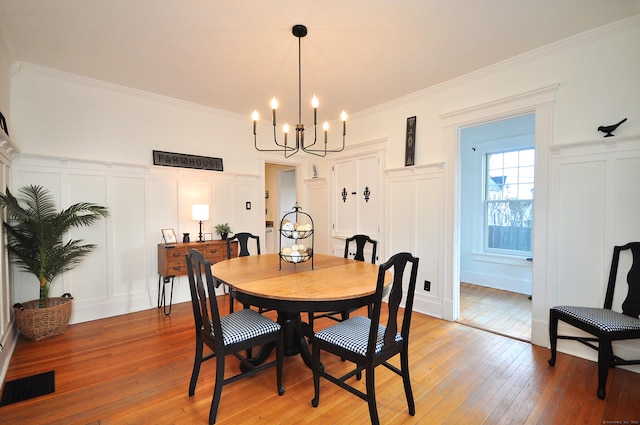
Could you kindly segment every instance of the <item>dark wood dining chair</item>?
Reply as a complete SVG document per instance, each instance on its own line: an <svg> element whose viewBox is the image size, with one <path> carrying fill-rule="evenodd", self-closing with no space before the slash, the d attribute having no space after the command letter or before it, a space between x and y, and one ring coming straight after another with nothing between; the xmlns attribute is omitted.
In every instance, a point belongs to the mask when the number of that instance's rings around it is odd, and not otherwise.
<svg viewBox="0 0 640 425"><path fill-rule="evenodd" d="M365 249L367 248L367 244L371 245L371 263L375 264L376 260L377 242L366 235L358 234L345 240L344 258L348 258L351 256L356 260L361 261L365 261ZM355 245L355 252L350 252L352 241Z"/></svg>
<svg viewBox="0 0 640 425"><path fill-rule="evenodd" d="M261 255L260 240L259 235L254 235L248 232L240 232L235 234L231 237L227 238L227 258L232 258L232 246L231 242L237 240L239 245L238 250L238 257L240 257L252 255L250 250L249 243L250 238L255 241L255 249L254 254Z"/></svg>
<svg viewBox="0 0 640 425"><path fill-rule="evenodd" d="M408 347L410 326L419 259L408 253L400 253L393 256L379 267L375 296L370 317L355 316L314 334L312 345L313 349L312 362L315 396L312 401L312 406L318 407L320 398L320 377L324 378L368 402L371 424L379 424L376 404L374 370L377 366L382 365L402 377L409 414L415 416L415 407L409 373ZM355 369L339 378L330 374L321 363L321 351L331 353L345 360L355 363ZM385 272L392 269L393 277L388 298L388 317L385 325L380 324L381 312L385 290L384 286ZM346 382L349 378L359 377L364 369L367 389L365 393ZM396 355L400 355L400 369L387 361ZM400 308L403 293L406 288L406 297L404 311ZM408 265L410 265L410 276L408 280L403 278ZM384 385L392 385L389 381Z"/></svg>
<svg viewBox="0 0 640 425"><path fill-rule="evenodd" d="M640 364L640 360L625 360L613 354L612 341L635 339L640 339L640 242L632 242L622 246L614 246L613 255L606 294L603 308L572 306L556 306L550 309L549 333L550 339L551 357L548 362L552 366L556 365L557 339L567 339L577 341L593 349L598 351L598 376L597 397L603 400L606 396L606 384L609 368L621 365L629 365ZM632 258L632 263L627 275L628 292L621 306L622 314L612 310L620 256L621 252L631 250ZM558 321L567 323L593 336L589 337L562 335L558 334ZM592 344L597 341L597 345Z"/></svg>
<svg viewBox="0 0 640 425"><path fill-rule="evenodd" d="M344 258L354 257L352 258L359 261L365 261L365 251L368 243L371 247L371 263L375 264L377 258L376 254L377 250L377 242L366 235L358 234L345 239ZM317 319L326 317L335 321L342 321L348 319L351 312L349 311L332 311L330 312L323 312L321 313L309 312L308 317L309 326L313 331L314 320ZM355 246L355 252L350 252L353 242ZM368 306L368 313L370 316L371 306Z"/></svg>
<svg viewBox="0 0 640 425"><path fill-rule="evenodd" d="M251 240L255 241L255 247L254 254L259 255L261 254L260 239L258 235L254 235L248 232L241 232L233 234L234 236L227 238L227 258L232 259L232 241L238 241L238 257L248 256L252 255L249 248L249 241ZM229 290L230 300L230 313L234 312L235 296L232 290ZM260 312L264 312L261 309Z"/></svg>
<svg viewBox="0 0 640 425"><path fill-rule="evenodd" d="M231 383L245 377L251 376L269 367L276 366L277 394L282 395L285 390L282 384L283 356L283 334L279 324L251 309L244 309L220 318L216 295L207 297L207 294L215 294L215 285L211 270L211 264L199 251L192 249L185 255L195 324L196 347L194 364L189 387L189 397L194 396L201 365L205 360L216 359L216 376L209 416L209 424L215 423L223 385ZM265 344L276 344L276 360L256 366L240 353ZM240 373L225 379L225 358L231 354L241 361ZM208 355L203 354L204 344L213 352Z"/></svg>

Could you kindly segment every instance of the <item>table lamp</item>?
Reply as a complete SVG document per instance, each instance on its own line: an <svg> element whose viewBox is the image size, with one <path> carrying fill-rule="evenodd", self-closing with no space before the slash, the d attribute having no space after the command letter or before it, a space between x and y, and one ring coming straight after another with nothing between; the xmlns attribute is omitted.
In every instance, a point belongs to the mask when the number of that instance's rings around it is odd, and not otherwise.
<svg viewBox="0 0 640 425"><path fill-rule="evenodd" d="M192 219L199 222L199 238L198 242L204 242L203 238L202 227L202 221L209 221L209 204L196 204L192 206Z"/></svg>

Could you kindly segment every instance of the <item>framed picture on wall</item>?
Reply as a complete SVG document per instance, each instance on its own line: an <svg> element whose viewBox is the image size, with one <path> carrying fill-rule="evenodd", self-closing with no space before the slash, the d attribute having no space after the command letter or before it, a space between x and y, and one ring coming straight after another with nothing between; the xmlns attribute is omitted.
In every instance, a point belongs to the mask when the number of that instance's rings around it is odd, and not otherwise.
<svg viewBox="0 0 640 425"><path fill-rule="evenodd" d="M407 118L406 133L405 161L405 166L414 166L415 146L416 118L416 116L412 116L414 117Z"/></svg>
<svg viewBox="0 0 640 425"><path fill-rule="evenodd" d="M163 238L166 244L176 243L177 241L175 233L173 229L162 229L162 232Z"/></svg>

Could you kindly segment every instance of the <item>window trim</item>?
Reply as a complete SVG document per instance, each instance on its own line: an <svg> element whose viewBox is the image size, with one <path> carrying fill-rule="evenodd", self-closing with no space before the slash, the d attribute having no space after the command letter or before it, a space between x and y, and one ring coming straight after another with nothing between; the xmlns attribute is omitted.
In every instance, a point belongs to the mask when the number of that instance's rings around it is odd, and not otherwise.
<svg viewBox="0 0 640 425"><path fill-rule="evenodd" d="M488 205L490 203L510 201L508 199L492 200L488 199L488 159L489 155L493 154L515 152L530 150L534 150L535 155L535 146L529 145L514 145L509 147L499 148L487 148L481 151L482 186L481 197L482 210L481 235L481 254L488 256L500 256L506 258L519 258L524 259L532 257L533 250L533 246L527 251L498 248L492 248L488 246L489 242ZM533 215L535 196L531 198L531 210ZM510 200L513 201L528 201L528 199L518 199ZM533 238L533 220L532 218L531 235ZM473 255L475 259L483 261L480 257L476 258L476 254Z"/></svg>

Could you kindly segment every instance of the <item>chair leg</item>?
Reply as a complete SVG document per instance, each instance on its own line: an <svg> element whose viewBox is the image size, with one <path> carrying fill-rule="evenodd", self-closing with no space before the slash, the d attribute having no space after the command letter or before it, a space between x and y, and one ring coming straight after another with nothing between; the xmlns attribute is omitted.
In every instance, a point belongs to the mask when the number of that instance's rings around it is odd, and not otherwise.
<svg viewBox="0 0 640 425"><path fill-rule="evenodd" d="M203 349L203 342L197 334L196 339L196 347L194 363L193 369L190 382L189 389L189 397L193 396L195 393L195 389L202 361Z"/></svg>
<svg viewBox="0 0 640 425"><path fill-rule="evenodd" d="M284 358L284 354L283 356L284 351L283 332L281 331L278 338L276 352L277 365L276 367L277 373L276 371L277 377L277 389L279 395L284 395L285 389L282 383L283 368Z"/></svg>
<svg viewBox="0 0 640 425"><path fill-rule="evenodd" d="M216 422L217 411L219 406L221 395L222 389L224 382L225 356L221 355L216 357L216 375L214 388L210 410L209 417L209 424L211 425Z"/></svg>
<svg viewBox="0 0 640 425"><path fill-rule="evenodd" d="M409 370L408 352L406 346L404 350L400 355L401 359L401 368L404 387L406 397L407 401L409 414L412 416L415 416L415 405L411 385Z"/></svg>
<svg viewBox="0 0 640 425"><path fill-rule="evenodd" d="M606 398L606 383L608 376L608 370L610 366L610 361L613 355L611 341L600 338L599 342L598 355L598 382L597 397L602 400Z"/></svg>
<svg viewBox="0 0 640 425"><path fill-rule="evenodd" d="M369 409L370 417L372 425L379 425L379 419L376 404L375 389L374 366L367 366L366 371L366 386L367 400Z"/></svg>
<svg viewBox="0 0 640 425"><path fill-rule="evenodd" d="M549 327L549 335L550 341L551 357L548 361L549 366L554 366L556 361L558 332L557 334L558 322L558 317L552 309L550 312Z"/></svg>
<svg viewBox="0 0 640 425"><path fill-rule="evenodd" d="M309 312L308 315L308 323L312 332L314 331L313 324L314 326L314 312Z"/></svg>
<svg viewBox="0 0 640 425"><path fill-rule="evenodd" d="M312 358L312 367L314 387L314 397L311 402L313 407L317 407L319 403L320 393L320 351L319 344L315 343L314 342L312 350L313 351Z"/></svg>
<svg viewBox="0 0 640 425"><path fill-rule="evenodd" d="M232 294L231 288L229 291L229 297L230 307L229 312L232 313L234 312L234 304L235 300Z"/></svg>

